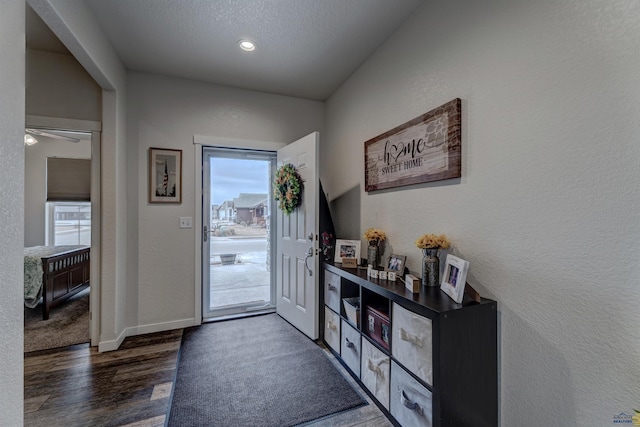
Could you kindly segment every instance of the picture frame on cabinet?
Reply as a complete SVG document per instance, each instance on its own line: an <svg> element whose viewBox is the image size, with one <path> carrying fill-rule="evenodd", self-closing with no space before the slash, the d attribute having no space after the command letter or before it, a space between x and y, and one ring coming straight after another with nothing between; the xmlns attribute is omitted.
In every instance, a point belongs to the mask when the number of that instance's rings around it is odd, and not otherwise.
<svg viewBox="0 0 640 427"><path fill-rule="evenodd" d="M446 259L444 271L441 283L441 290L454 300L457 303L461 303L463 299L467 273L469 268L469 262L453 255L448 254Z"/></svg>
<svg viewBox="0 0 640 427"><path fill-rule="evenodd" d="M387 272L391 271L396 273L401 276L403 274L406 257L407 256L395 254L391 254L388 260L387 265L385 269Z"/></svg>
<svg viewBox="0 0 640 427"><path fill-rule="evenodd" d="M342 263L342 258L355 259L356 261L356 265L359 265L360 261L360 248L361 242L358 240L350 240L336 239L336 248L334 258L334 262L338 263Z"/></svg>

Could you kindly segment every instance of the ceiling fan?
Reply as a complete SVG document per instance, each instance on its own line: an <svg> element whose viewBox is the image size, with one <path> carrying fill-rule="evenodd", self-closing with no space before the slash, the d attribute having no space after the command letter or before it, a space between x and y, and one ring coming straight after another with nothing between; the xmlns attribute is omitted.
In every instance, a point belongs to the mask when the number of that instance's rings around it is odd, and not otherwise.
<svg viewBox="0 0 640 427"><path fill-rule="evenodd" d="M36 143L38 141L32 136L39 136L52 138L57 139L65 140L71 142L76 143L80 142L80 139L73 137L65 135L72 132L58 132L51 130L43 131L45 130L39 130L29 128L25 129L25 133L26 131L25 138L25 143L29 145ZM27 142L27 140L30 135L33 141L36 141L29 144Z"/></svg>

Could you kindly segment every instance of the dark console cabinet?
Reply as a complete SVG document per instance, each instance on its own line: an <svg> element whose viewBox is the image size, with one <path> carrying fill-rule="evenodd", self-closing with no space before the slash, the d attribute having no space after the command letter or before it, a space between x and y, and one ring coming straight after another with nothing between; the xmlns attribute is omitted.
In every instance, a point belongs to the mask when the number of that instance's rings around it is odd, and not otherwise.
<svg viewBox="0 0 640 427"><path fill-rule="evenodd" d="M367 277L365 270L324 263L324 341L371 396L394 424L404 426L470 426L477 427L498 425L497 301L485 299L477 303L466 296L461 304L457 304L438 288L422 288L419 294L412 294L400 279L395 282ZM355 297L359 297L359 308L354 318L353 309L346 311L342 300L349 297L352 302ZM369 323L377 320L367 313L382 314L382 326L387 314L389 325L381 329L379 322L371 326L373 333L369 333ZM380 330L385 339L381 341Z"/></svg>

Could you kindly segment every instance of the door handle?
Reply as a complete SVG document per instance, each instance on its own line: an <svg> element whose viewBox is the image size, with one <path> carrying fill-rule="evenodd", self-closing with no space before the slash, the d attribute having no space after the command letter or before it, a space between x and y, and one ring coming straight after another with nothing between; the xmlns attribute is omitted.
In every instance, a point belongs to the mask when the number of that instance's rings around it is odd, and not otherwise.
<svg viewBox="0 0 640 427"><path fill-rule="evenodd" d="M310 247L305 257L304 262L305 269L309 272L309 276L312 276L312 270L308 267L307 262L308 258L312 257L313 255L313 249L314 248Z"/></svg>
<svg viewBox="0 0 640 427"><path fill-rule="evenodd" d="M203 238L204 242L207 242L208 238L208 227L205 225L203 228Z"/></svg>

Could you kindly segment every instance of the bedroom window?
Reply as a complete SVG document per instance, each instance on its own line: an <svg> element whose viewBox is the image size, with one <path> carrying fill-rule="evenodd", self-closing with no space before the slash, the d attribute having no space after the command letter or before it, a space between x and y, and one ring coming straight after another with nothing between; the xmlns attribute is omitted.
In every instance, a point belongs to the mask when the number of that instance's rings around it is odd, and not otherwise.
<svg viewBox="0 0 640 427"><path fill-rule="evenodd" d="M46 202L47 219L46 224L46 245L50 246L73 245L91 245L91 202Z"/></svg>

